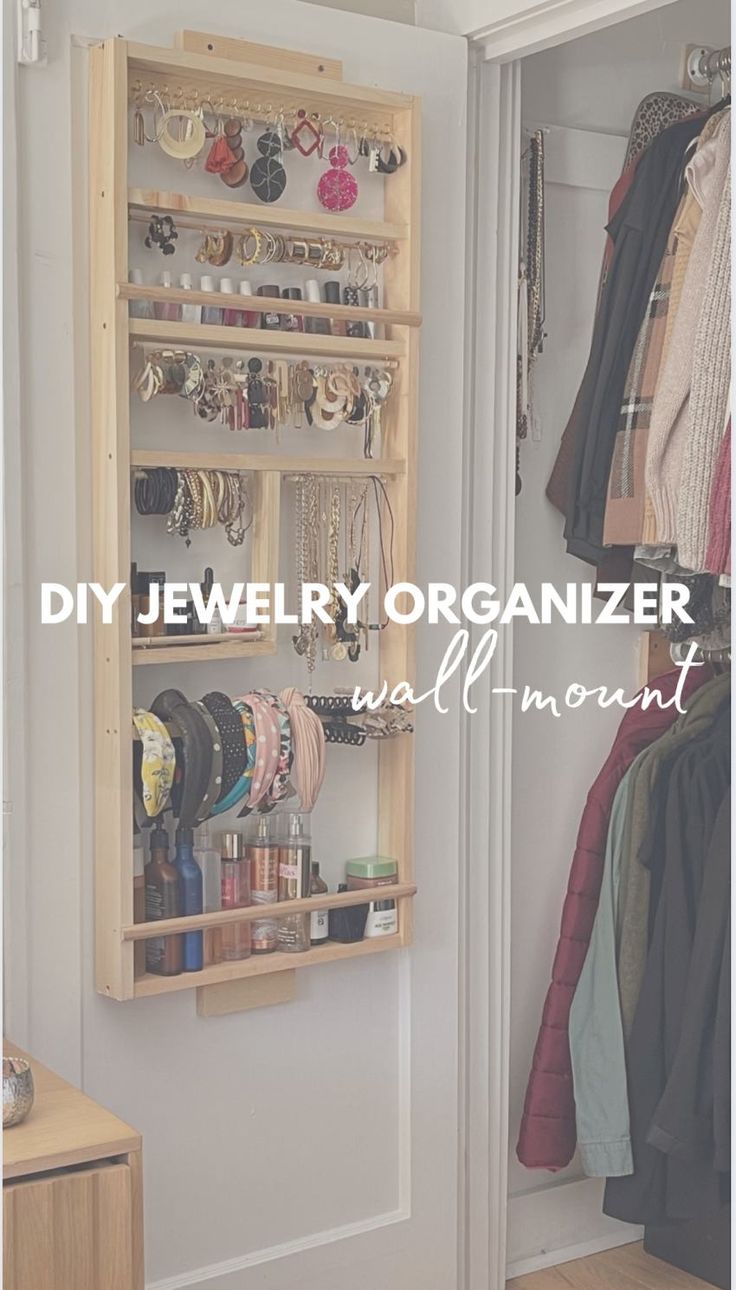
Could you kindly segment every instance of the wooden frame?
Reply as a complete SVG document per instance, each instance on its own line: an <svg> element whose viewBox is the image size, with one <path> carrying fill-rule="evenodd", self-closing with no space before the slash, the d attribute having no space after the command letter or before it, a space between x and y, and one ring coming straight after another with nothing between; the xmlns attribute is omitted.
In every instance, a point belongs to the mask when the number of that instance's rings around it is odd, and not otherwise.
<svg viewBox="0 0 736 1290"><path fill-rule="evenodd" d="M131 710L133 666L192 663L276 653L275 627L268 625L256 639L218 639L133 649L129 631L130 595L127 587L131 550L129 480L131 466L161 465L235 468L254 472L253 579L269 583L278 581L278 542L282 476L300 471L385 476L395 519L395 579L413 581L419 336L420 108L416 98L342 83L339 64L314 58L195 33L181 33L176 50L159 49L112 38L91 50L91 315L95 578L104 584L126 583L114 627L98 625L95 640L95 837L96 983L99 992L119 1000L198 987L198 1011L203 1017L242 1007L289 997L289 990L269 988L268 979L286 971L407 946L411 940L414 754L410 736L386 741L379 749L378 849L399 862L397 934L347 945L335 943L297 955L279 953L216 965L174 977L134 976L135 941L162 933L162 923L133 923ZM175 77L187 87L215 86L224 93L277 96L326 115L340 111L388 130L406 149L409 160L386 184L384 222L128 188L128 103L131 84ZM399 368L395 394L383 418L384 459L370 460L130 450L130 351L132 344L162 344L391 362ZM399 243L399 252L384 263L385 310L340 306L329 309L346 320L381 319L386 340L284 333L129 318L128 300L150 298L156 291L128 284L128 218L140 211L181 212L238 226L255 222L284 229L350 238L376 237ZM413 629L393 624L382 633L380 669L389 686L414 679ZM177 932L257 917L256 907L175 920ZM327 896L319 902L326 909L385 897L385 888ZM301 312L325 314L325 307L305 303ZM249 979L239 995L232 982Z"/></svg>

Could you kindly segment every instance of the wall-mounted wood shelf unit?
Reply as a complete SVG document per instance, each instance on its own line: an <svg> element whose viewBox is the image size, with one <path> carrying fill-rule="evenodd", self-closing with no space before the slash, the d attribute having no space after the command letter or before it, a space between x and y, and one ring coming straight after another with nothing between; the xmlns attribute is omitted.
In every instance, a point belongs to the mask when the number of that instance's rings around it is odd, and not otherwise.
<svg viewBox="0 0 736 1290"><path fill-rule="evenodd" d="M364 240L393 242L406 239L409 234L408 225L321 212L288 210L277 205L273 206L241 202L148 189L130 188L128 196L129 211L143 214L182 215L239 232L251 226L266 227L289 233L307 234L325 238L336 237L348 241Z"/></svg>
<svg viewBox="0 0 736 1290"><path fill-rule="evenodd" d="M96 981L99 992L120 1001L197 987L199 1012L211 1016L241 1006L287 997L268 983L290 970L372 955L410 944L412 931L414 739L404 736L379 744L377 851L398 861L398 934L347 944L333 942L300 954L276 953L206 966L202 971L171 977L134 974L135 943L161 931L162 925L133 922L133 804L131 720L134 668L195 662L224 663L219 687L228 692L231 661L276 654L276 629L265 624L258 639L224 635L200 640L131 641L129 577L131 558L131 471L152 466L250 471L255 519L249 537L252 581L279 582L279 531L283 480L294 473L384 477L395 523L394 548L395 580L414 579L415 477L419 327L420 108L413 96L343 83L337 62L187 31L171 51L111 38L90 50L91 364L94 488L95 579L106 585L126 583L113 625L95 627L95 687ZM384 186L384 219L291 209L136 186L128 161L133 99L152 84L215 101L278 103L282 108L358 121L402 146L409 160L395 174L369 179ZM382 459L349 457L178 450L174 438L166 451L132 448L130 422L132 346L176 347L389 365L396 370L394 391L382 414ZM385 339L341 337L129 318L129 301L158 299L158 288L129 285L129 220L147 213L172 214L242 231L251 224L312 236L390 241L397 246L381 267L384 309L299 303L301 314L378 322L385 328ZM380 676L391 686L414 677L414 642L411 628L390 624L380 637ZM175 920L177 932L256 918L259 907ZM233 304L231 297L170 289L167 300ZM325 908L366 902L371 891L320 897ZM274 307L271 301L248 297L248 308L257 312ZM288 916L302 905L292 902L273 908ZM175 670L160 686L178 684ZM151 401L145 416L154 416L158 400ZM243 690L242 666L235 682Z"/></svg>

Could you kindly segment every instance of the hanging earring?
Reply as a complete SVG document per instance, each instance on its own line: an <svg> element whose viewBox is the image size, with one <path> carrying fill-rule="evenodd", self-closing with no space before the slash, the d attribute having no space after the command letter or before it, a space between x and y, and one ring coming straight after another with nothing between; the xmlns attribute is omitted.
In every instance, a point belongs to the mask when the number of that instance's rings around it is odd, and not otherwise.
<svg viewBox="0 0 736 1290"><path fill-rule="evenodd" d="M308 118L305 109L299 109L297 113L297 123L291 132L290 137L293 146L305 157L309 156L320 147L321 135L321 129L316 126L313 118Z"/></svg>
<svg viewBox="0 0 736 1290"><path fill-rule="evenodd" d="M321 176L317 188L317 195L320 202L330 212L341 212L353 206L358 196L358 185L355 177L345 169L349 162L348 148L339 143L339 131L336 144L330 149L329 156L331 167Z"/></svg>
<svg viewBox="0 0 736 1290"><path fill-rule="evenodd" d="M255 141L261 155L253 164L250 173L251 187L258 198L265 203L273 203L281 197L285 189L287 180L286 172L282 163L282 140L277 130L269 129Z"/></svg>
<svg viewBox="0 0 736 1290"><path fill-rule="evenodd" d="M133 139L137 146L144 146L146 141L145 134L145 124L141 108L141 103L140 99L136 99L133 123Z"/></svg>

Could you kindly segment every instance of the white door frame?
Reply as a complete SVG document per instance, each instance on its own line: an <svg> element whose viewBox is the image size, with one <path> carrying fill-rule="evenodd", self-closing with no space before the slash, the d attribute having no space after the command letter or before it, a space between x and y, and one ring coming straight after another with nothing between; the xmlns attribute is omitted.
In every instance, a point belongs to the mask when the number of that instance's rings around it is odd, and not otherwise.
<svg viewBox="0 0 736 1290"><path fill-rule="evenodd" d="M463 587L475 581L492 581L501 597L513 582L514 542L516 295L518 264L519 161L521 148L520 60L531 54L675 2L671 0L543 0L510 17L502 17L473 32L469 74L469 158L475 158L475 171L469 175L467 242L466 371L464 470L466 507L464 519ZM473 690L476 715L463 714L461 781L465 824L461 841L462 868L460 937L464 951L461 987L461 1062L459 1287L463 1290L504 1290L506 1275L510 989L510 874L512 709L509 701L494 691L512 686L513 636L510 627L501 632L492 665Z"/></svg>

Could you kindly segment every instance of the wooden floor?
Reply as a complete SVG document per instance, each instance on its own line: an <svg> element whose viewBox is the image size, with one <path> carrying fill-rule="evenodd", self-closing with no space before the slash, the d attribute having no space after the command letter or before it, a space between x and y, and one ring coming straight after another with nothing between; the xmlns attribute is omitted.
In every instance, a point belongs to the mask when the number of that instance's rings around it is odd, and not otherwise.
<svg viewBox="0 0 736 1290"><path fill-rule="evenodd" d="M518 1278L507 1282L507 1290L708 1290L707 1284L645 1253L641 1245L637 1243Z"/></svg>

